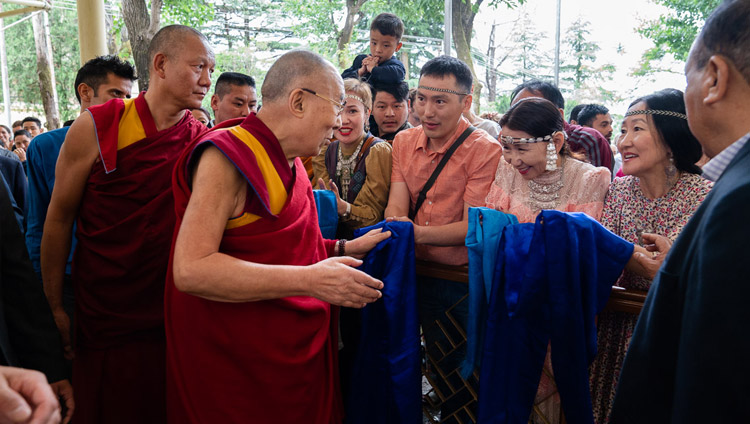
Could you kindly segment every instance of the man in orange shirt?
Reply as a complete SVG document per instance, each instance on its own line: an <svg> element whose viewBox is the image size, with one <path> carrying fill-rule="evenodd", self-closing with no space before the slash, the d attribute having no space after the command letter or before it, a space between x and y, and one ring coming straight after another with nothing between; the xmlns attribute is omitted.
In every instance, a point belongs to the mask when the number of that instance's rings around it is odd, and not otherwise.
<svg viewBox="0 0 750 424"><path fill-rule="evenodd" d="M501 154L501 145L481 129L469 132L470 124L462 115L472 104L472 74L467 65L456 58L441 56L428 61L422 68L414 107L422 122L421 126L400 132L393 142L393 163L390 193L385 215L390 220L413 221L417 258L449 265L464 265L468 263L467 249L464 242L468 227L468 207L482 206L494 177ZM450 346L435 321L449 322L445 312L468 293L468 285L444 279L418 277L419 314L430 355L436 355L432 350L437 342L446 347ZM460 142L420 202L421 192L441 161L456 142ZM465 329L468 311L466 301L450 312ZM442 363L444 373L455 371L463 355L462 351ZM443 420L454 411L443 406ZM441 381L436 380L439 390L445 390Z"/></svg>

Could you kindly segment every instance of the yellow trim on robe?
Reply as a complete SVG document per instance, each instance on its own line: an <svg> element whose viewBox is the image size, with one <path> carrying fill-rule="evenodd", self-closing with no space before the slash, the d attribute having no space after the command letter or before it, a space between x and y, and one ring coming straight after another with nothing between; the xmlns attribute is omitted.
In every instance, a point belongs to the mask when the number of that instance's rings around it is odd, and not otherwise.
<svg viewBox="0 0 750 424"><path fill-rule="evenodd" d="M269 208L274 215L278 215L281 211L286 203L288 194L284 185L274 165L262 144L249 132L240 126L236 126L228 129L231 133L251 149L255 156L258 167L262 173L269 197ZM227 222L226 229L231 229L240 227L249 224L258 220L260 216L246 212L240 216L231 219Z"/></svg>
<svg viewBox="0 0 750 424"><path fill-rule="evenodd" d="M124 105L124 110L119 122L118 129L118 145L117 149L120 150L141 140L147 137L135 104L135 98L131 99L123 99Z"/></svg>

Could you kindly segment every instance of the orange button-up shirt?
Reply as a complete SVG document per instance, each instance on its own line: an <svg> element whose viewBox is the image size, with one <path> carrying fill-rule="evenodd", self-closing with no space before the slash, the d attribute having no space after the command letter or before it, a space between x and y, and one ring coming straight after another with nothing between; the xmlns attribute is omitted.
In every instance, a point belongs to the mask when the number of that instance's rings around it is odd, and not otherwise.
<svg viewBox="0 0 750 424"><path fill-rule="evenodd" d="M484 131L477 128L453 154L428 192L424 201L414 220L415 224L425 226L440 226L464 220L464 203L474 206L484 206L484 201L494 177L502 152L501 145ZM470 124L463 116L450 142L444 144L438 151L433 151L428 148L428 140L421 126L399 132L393 141L393 153L392 182L405 182L410 195L410 210L415 207L418 195L430 177L445 153ZM462 265L468 263L468 258L466 246L442 246L416 245L416 258L451 265Z"/></svg>

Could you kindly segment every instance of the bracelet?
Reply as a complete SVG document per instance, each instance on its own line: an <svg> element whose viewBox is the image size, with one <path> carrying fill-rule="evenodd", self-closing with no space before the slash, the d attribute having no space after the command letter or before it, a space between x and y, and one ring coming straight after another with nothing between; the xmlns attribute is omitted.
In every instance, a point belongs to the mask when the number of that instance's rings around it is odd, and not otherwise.
<svg viewBox="0 0 750 424"><path fill-rule="evenodd" d="M337 242L337 255L340 256L345 256L345 248L346 240L344 239L339 239Z"/></svg>
<svg viewBox="0 0 750 424"><path fill-rule="evenodd" d="M351 203L347 203L346 210L344 214L342 216L343 218L347 218L350 216L351 212Z"/></svg>

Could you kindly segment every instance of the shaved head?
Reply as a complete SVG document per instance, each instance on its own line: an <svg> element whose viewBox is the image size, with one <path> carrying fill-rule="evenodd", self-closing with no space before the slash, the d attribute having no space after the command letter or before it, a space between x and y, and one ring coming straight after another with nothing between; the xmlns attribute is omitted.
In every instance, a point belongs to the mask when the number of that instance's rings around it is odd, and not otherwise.
<svg viewBox="0 0 750 424"><path fill-rule="evenodd" d="M272 102L283 99L302 81L313 80L320 80L326 71L332 74L338 76L338 72L332 64L321 56L315 53L304 50L293 50L281 56L271 67L265 76L261 91L262 99L264 103Z"/></svg>
<svg viewBox="0 0 750 424"><path fill-rule="evenodd" d="M149 46L148 53L150 62L153 63L155 57L159 52L170 58L174 58L183 48L182 44L186 37L196 37L202 41L208 46L209 44L207 38L200 32L190 27L182 25L170 25L162 28L154 35Z"/></svg>

